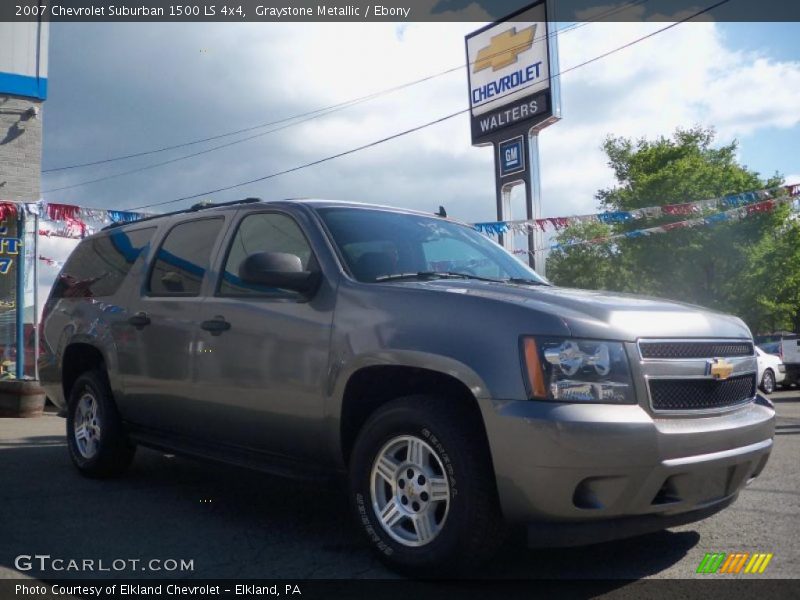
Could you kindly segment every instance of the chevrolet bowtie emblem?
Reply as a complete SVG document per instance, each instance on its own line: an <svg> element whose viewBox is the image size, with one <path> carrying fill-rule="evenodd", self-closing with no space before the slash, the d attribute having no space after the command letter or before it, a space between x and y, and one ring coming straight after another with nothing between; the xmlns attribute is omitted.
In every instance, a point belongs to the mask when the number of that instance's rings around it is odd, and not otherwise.
<svg viewBox="0 0 800 600"><path fill-rule="evenodd" d="M517 33L515 27L492 37L489 45L481 49L477 55L473 70L473 74L490 67L495 71L515 63L517 61L518 55L530 49L533 43L536 25L531 26Z"/></svg>
<svg viewBox="0 0 800 600"><path fill-rule="evenodd" d="M733 365L725 361L724 359L716 358L707 362L706 369L706 374L711 376L717 380L725 380L733 373Z"/></svg>

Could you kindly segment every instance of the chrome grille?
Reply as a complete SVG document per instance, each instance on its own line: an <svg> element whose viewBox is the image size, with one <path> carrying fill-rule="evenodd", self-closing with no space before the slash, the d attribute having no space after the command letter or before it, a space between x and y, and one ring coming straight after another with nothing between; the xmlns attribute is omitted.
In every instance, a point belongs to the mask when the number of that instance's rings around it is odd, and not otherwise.
<svg viewBox="0 0 800 600"><path fill-rule="evenodd" d="M720 357L752 356L754 351L752 342L704 341L642 341L639 345L641 355L643 359L692 359Z"/></svg>
<svg viewBox="0 0 800 600"><path fill-rule="evenodd" d="M723 408L733 406L747 402L755 396L756 390L756 376L752 373L723 380L707 379L654 379L649 381L650 394L653 408L657 410L697 410Z"/></svg>

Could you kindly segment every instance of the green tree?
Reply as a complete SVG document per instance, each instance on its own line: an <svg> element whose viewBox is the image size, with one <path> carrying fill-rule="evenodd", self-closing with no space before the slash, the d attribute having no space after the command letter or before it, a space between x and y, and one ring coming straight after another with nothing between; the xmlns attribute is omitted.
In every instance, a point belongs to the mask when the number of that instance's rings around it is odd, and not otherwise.
<svg viewBox="0 0 800 600"><path fill-rule="evenodd" d="M763 285L752 270L759 253L771 256L785 248L783 228L788 212L780 210L709 226L680 229L649 237L623 238L602 244L570 246L551 254L547 275L558 284L642 293L694 303L740 315L759 329L768 315L786 314L793 289L789 283L780 310L755 293L751 286L763 290ZM671 138L661 137L655 140L608 137L602 145L617 183L596 193L602 211L629 211L646 207L691 202L780 185L783 179L777 175L765 180L736 161L736 142L719 147L713 146L714 130L698 127L687 130L678 129ZM606 227L613 234L700 217L696 215L665 216L658 219L638 220ZM593 239L596 231L571 228L558 235L559 244L574 239ZM773 246L764 241L768 234L776 238Z"/></svg>
<svg viewBox="0 0 800 600"><path fill-rule="evenodd" d="M556 238L557 243L564 245L562 249L551 252L547 262L547 276L561 285L587 289L617 290L626 288L625 276L626 270L619 268L623 257L619 251L618 245L611 241L584 244L568 245L574 242L590 241L604 238L613 234L613 229L608 225L597 222L586 222L571 226L560 232Z"/></svg>
<svg viewBox="0 0 800 600"><path fill-rule="evenodd" d="M787 217L784 225L763 236L755 246L751 254L745 281L747 293L744 298L746 319L755 333L766 333L782 330L800 332L800 220L796 217L790 218L788 207L781 210Z"/></svg>

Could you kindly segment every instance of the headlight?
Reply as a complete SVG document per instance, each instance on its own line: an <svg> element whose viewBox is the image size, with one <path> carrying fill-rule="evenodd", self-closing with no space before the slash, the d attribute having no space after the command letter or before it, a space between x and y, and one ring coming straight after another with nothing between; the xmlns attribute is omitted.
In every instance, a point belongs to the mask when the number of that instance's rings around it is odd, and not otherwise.
<svg viewBox="0 0 800 600"><path fill-rule="evenodd" d="M626 354L623 345L618 342L588 340L526 337L523 341L523 356L530 396L535 399L566 402L635 404L635 396Z"/></svg>

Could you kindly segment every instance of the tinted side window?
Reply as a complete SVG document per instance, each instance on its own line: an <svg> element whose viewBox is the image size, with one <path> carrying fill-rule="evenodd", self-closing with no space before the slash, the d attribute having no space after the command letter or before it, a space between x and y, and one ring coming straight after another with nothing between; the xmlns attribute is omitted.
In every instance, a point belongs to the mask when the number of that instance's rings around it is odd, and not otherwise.
<svg viewBox="0 0 800 600"><path fill-rule="evenodd" d="M202 281L209 266L212 249L224 222L224 218L213 218L181 223L170 230L156 255L149 281L149 290L152 295L171 295L194 296L199 295Z"/></svg>
<svg viewBox="0 0 800 600"><path fill-rule="evenodd" d="M276 213L257 213L245 217L239 225L228 254L219 291L220 295L284 295L288 292L262 286L243 283L239 277L239 267L248 255L259 252L277 252L293 254L299 257L305 270L316 270L315 261L310 247L300 228L291 217Z"/></svg>
<svg viewBox="0 0 800 600"><path fill-rule="evenodd" d="M106 235L85 240L72 252L53 287L52 297L105 297L115 294L139 256L148 245L156 229L153 227L135 230L113 230Z"/></svg>

